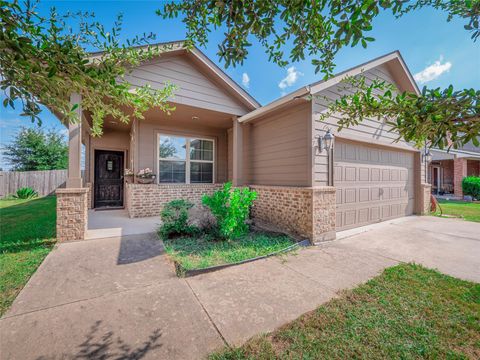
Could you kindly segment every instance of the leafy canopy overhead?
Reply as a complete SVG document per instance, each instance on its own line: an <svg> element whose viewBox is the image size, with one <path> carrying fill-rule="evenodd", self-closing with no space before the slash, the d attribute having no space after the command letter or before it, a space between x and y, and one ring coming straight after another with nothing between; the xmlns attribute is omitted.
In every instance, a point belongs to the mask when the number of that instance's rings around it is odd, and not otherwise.
<svg viewBox="0 0 480 360"><path fill-rule="evenodd" d="M403 0L305 0L301 1L281 0L211 0L205 1L187 0L169 2L156 12L165 18L182 17L187 29L187 39L204 46L208 42L209 33L217 29L224 31L224 38L218 46L218 54L221 60L225 61L226 66L241 64L248 56L252 38L256 38L265 49L271 60L281 66L304 59L306 55L312 56L316 71L331 77L335 66L334 59L340 48L360 44L365 47L375 39L367 35L372 28L373 19L382 12L390 11L398 17L416 9L429 6L447 12L449 22L454 16L466 19L465 29L471 32L472 39L477 39L480 35L479 19L480 15L480 1L452 1L430 0L407 1ZM285 54L284 48L290 42L293 46L289 54Z"/></svg>
<svg viewBox="0 0 480 360"><path fill-rule="evenodd" d="M341 48L361 44L365 49L374 39L367 34L372 28L372 22L381 12L390 12L397 17L427 6L447 13L447 22L456 16L465 20L464 28L470 33L473 42L480 37L480 0L462 1L421 0L414 1L394 0L307 0L303 1L273 0L246 1L240 0L206 1L188 0L169 2L157 13L166 18L182 16L187 28L187 39L205 46L209 33L216 29L224 30L224 38L218 46L218 54L227 66L241 64L247 58L252 39L256 39L265 49L271 61L283 66L310 56L316 71L323 73L325 78L332 77L335 64L335 56ZM346 79L350 91L333 104L323 116L328 116L336 111L344 117L339 123L339 128L355 125L367 118L384 119L407 140L415 142L419 146L426 143L430 146L446 147L452 145L457 148L470 140L477 144L480 131L480 92L473 89L455 90L451 86L446 90L424 88L422 94L402 93L392 85L377 81L367 84L361 75L355 79ZM289 43L293 45L289 53L284 50ZM352 87L352 80L357 87ZM452 141L447 143L447 137Z"/></svg>
<svg viewBox="0 0 480 360"><path fill-rule="evenodd" d="M321 118L325 118L335 113L341 113L342 117L337 122L339 129L355 125L366 119L375 119L384 120L400 133L398 137L414 143L419 147L427 144L431 147L447 148L452 146L457 147L471 141L475 146L479 146L478 137L480 133L480 90L468 89L455 91L451 85L446 89L428 89L424 87L422 93L418 95L410 92L399 92L395 85L384 81L377 80L369 81L363 76L345 78L340 89L342 96L330 105L328 111L321 114Z"/></svg>
<svg viewBox="0 0 480 360"><path fill-rule="evenodd" d="M92 13L82 12L59 15L53 7L47 17L42 16L35 10L38 2L0 1L0 86L6 97L2 105L14 108L16 101L20 101L23 109L22 115L30 117L33 122L42 123L39 116L41 104L70 121L78 121L74 111L79 104L70 105L70 95L75 92L82 96L82 108L92 114L92 130L95 135L102 134L102 125L105 117L110 116L127 123L131 118L143 118L142 113L155 105L166 111L172 110L166 100L173 92L174 86L170 84L159 90L152 89L148 86L138 87L133 91L125 78L131 68L160 54L166 48L155 46L139 46L146 45L156 37L152 34L145 34L128 41L122 45L118 40L122 24L122 16L119 15L112 29L108 32L101 23L96 21ZM85 49L100 52L92 56Z"/></svg>
<svg viewBox="0 0 480 360"><path fill-rule="evenodd" d="M45 131L40 128L21 128L11 143L5 146L3 153L4 156L13 169L19 171L50 170L66 169L68 162L68 147L64 137L53 130Z"/></svg>

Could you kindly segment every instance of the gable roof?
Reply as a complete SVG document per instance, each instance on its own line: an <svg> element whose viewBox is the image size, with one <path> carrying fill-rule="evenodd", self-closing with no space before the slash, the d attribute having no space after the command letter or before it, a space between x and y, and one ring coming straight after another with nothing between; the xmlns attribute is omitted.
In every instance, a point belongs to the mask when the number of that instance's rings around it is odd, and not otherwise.
<svg viewBox="0 0 480 360"><path fill-rule="evenodd" d="M246 91L236 82L202 52L196 46L188 47L183 39L179 41L175 41L158 43L134 47L140 50L148 47L161 47L164 54L185 54L190 57L192 61L210 76L225 88L228 93L233 96L247 108L251 110L257 109L262 105ZM90 55L90 60L94 59L102 54L102 52L92 52Z"/></svg>
<svg viewBox="0 0 480 360"><path fill-rule="evenodd" d="M399 51L397 50L341 72L329 79L316 82L300 88L282 97L239 118L239 122L247 122L264 115L270 112L292 104L298 100L317 93L337 84L346 78L358 75L381 65L387 64L396 75L395 80L402 90L414 92L420 94L418 87Z"/></svg>

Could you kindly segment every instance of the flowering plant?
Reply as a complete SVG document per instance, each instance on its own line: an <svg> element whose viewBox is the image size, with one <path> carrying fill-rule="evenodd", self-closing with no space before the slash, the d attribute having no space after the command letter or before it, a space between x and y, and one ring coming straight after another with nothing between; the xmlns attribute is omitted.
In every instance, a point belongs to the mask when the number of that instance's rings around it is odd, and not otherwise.
<svg viewBox="0 0 480 360"><path fill-rule="evenodd" d="M144 168L146 169L142 169L137 173L137 177L142 178L154 178L155 176L151 169L149 168Z"/></svg>
<svg viewBox="0 0 480 360"><path fill-rule="evenodd" d="M134 172L133 174L133 170L127 168L127 169L124 170L124 175L127 176L133 176Z"/></svg>

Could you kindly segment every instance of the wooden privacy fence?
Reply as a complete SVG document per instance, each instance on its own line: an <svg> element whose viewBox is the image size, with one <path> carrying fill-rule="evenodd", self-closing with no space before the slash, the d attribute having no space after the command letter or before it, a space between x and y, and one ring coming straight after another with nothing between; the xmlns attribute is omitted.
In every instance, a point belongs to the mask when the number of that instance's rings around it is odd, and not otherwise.
<svg viewBox="0 0 480 360"><path fill-rule="evenodd" d="M67 170L48 170L44 171L27 171L23 172L17 171L0 171L0 197L4 197L10 194L14 194L19 188L26 187L30 187L37 191L40 196L44 196L54 194L55 190L60 187L64 187L67 177Z"/></svg>

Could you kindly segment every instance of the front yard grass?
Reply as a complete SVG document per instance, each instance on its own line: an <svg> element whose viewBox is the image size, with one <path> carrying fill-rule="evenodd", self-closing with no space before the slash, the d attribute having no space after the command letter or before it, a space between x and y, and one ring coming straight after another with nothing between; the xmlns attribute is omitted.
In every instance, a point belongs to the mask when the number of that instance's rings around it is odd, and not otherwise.
<svg viewBox="0 0 480 360"><path fill-rule="evenodd" d="M353 358L362 359L412 359L419 358L438 359L480 359L480 284L460 280L414 264L402 264L385 270L382 275L353 290L343 292L339 298L332 300L326 304L269 334L252 339L241 347L229 349L210 355L211 359L345 359Z"/></svg>
<svg viewBox="0 0 480 360"><path fill-rule="evenodd" d="M290 237L283 235L275 235L267 233L257 232L253 232L234 240L212 240L210 236L194 237L183 237L168 239L164 240L165 251L170 257L181 265L185 270L202 269L217 265L229 264L261 256L267 255L285 248L294 243Z"/></svg>
<svg viewBox="0 0 480 360"><path fill-rule="evenodd" d="M443 214L457 217L461 217L467 221L480 222L480 202L468 202L451 200L437 199L443 211ZM441 213L438 210L437 215Z"/></svg>
<svg viewBox="0 0 480 360"><path fill-rule="evenodd" d="M0 200L0 315L4 314L20 291L53 247L56 235L56 197L46 197L28 200Z"/></svg>

